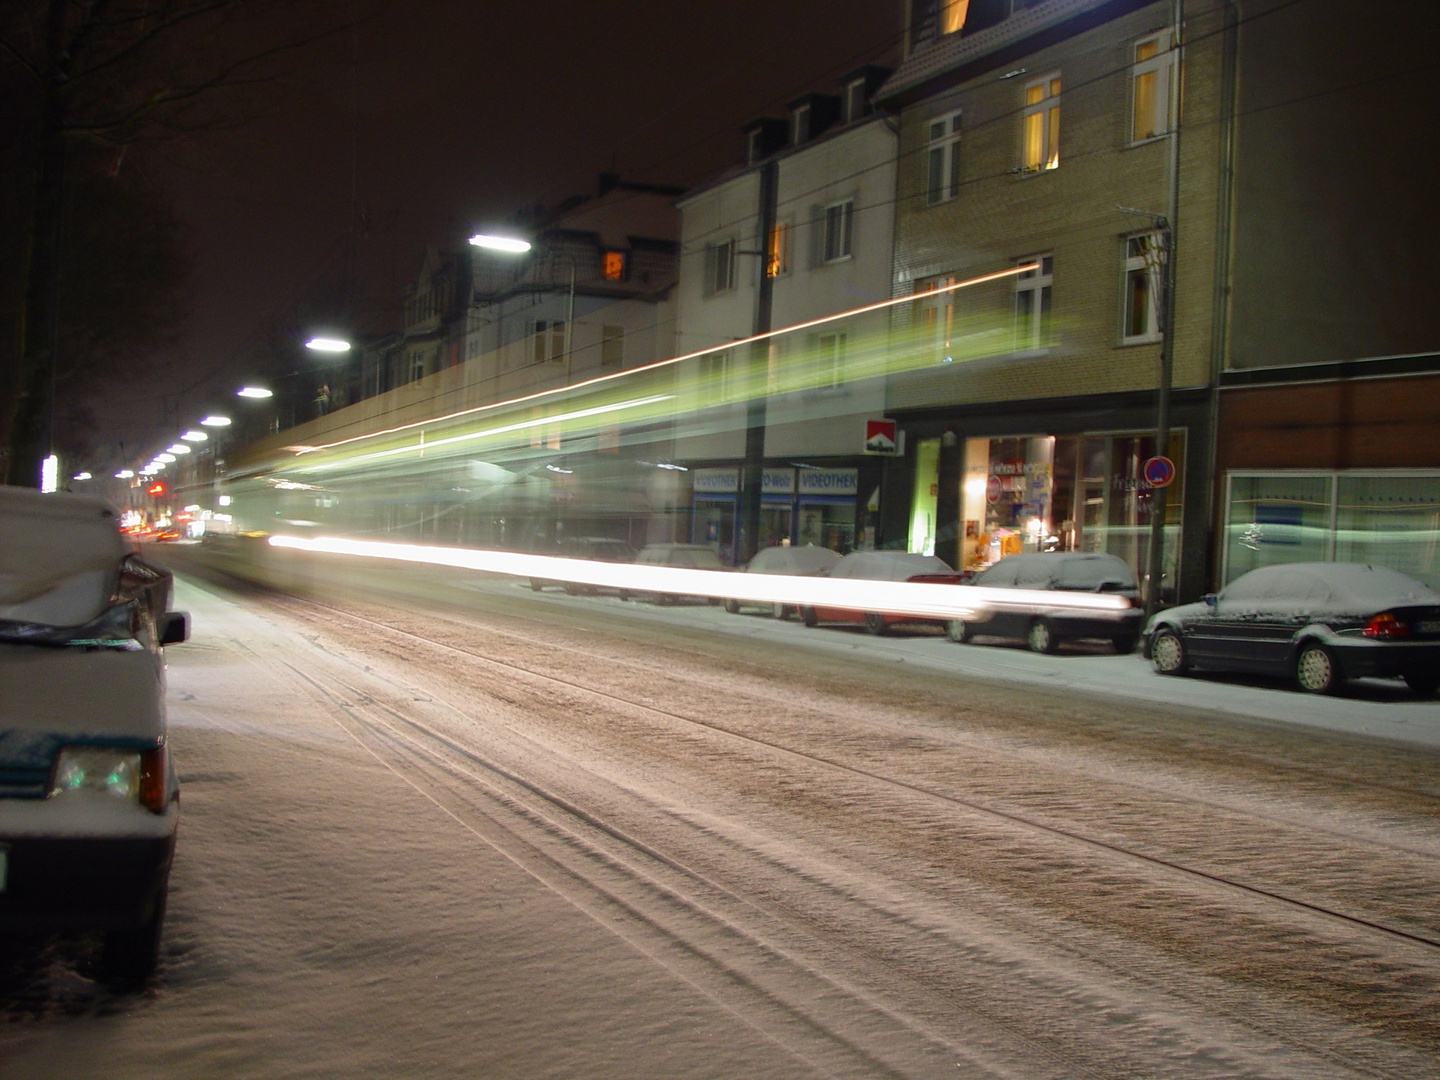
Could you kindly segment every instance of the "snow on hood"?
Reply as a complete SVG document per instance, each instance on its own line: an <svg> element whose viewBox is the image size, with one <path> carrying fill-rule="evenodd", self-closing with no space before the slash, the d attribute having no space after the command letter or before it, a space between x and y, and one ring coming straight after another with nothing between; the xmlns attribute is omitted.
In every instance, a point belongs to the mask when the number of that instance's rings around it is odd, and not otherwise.
<svg viewBox="0 0 1440 1080"><path fill-rule="evenodd" d="M116 587L120 565L130 548L119 530L118 513L102 499L64 494L42 494L30 489L0 486L0 620L55 626L73 626L91 622L105 610Z"/></svg>

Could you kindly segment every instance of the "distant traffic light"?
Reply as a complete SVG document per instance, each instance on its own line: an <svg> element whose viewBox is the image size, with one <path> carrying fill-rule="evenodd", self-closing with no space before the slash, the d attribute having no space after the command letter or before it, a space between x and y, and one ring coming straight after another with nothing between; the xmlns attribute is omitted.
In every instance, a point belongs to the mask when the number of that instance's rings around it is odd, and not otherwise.
<svg viewBox="0 0 1440 1080"><path fill-rule="evenodd" d="M166 483L162 481L155 481L146 488L146 493L153 497L160 497L165 495L168 489Z"/></svg>

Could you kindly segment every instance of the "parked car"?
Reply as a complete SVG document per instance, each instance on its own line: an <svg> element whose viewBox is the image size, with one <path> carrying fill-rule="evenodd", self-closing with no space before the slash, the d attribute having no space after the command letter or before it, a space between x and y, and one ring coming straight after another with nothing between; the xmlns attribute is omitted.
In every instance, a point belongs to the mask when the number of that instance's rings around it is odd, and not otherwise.
<svg viewBox="0 0 1440 1080"><path fill-rule="evenodd" d="M1305 691L1334 694L1349 679L1371 676L1403 678L1416 695L1432 696L1440 684L1440 594L1413 578L1388 568L1355 563L1299 563L1261 568L1247 573L1203 601L1156 613L1145 629L1144 652L1160 673L1178 675L1197 669L1290 677Z"/></svg>
<svg viewBox="0 0 1440 1080"><path fill-rule="evenodd" d="M613 563L634 563L637 553L628 543L608 537L565 537L556 544L554 549L543 553L563 557ZM562 587L569 595L591 594L600 591L600 587L574 582L538 578L532 577L529 582L533 591L540 591L548 586Z"/></svg>
<svg viewBox="0 0 1440 1080"><path fill-rule="evenodd" d="M743 572L795 576L815 576L828 572L842 557L833 550L811 544L801 546L773 546L760 550L743 568ZM747 608L762 610L780 619L787 618L794 610L792 605L735 599L725 599L724 606L726 611L733 614Z"/></svg>
<svg viewBox="0 0 1440 1080"><path fill-rule="evenodd" d="M167 610L172 582L168 573L141 560L120 532L116 511L100 499L4 487L0 489L0 726L0 932L76 929L104 931L103 972L122 980L143 979L156 963L178 818L178 786L166 736L163 647L188 638L188 615Z"/></svg>
<svg viewBox="0 0 1440 1080"><path fill-rule="evenodd" d="M731 569L722 563L717 552L708 545L684 543L663 543L648 545L641 549L635 560L636 565L665 566L689 569L724 571ZM720 603L718 598L688 597L670 593L654 593L631 589L620 592L622 599L649 597L659 604L671 604L680 600L703 599L709 603Z"/></svg>
<svg viewBox="0 0 1440 1080"><path fill-rule="evenodd" d="M951 619L947 624L947 635L952 641L967 642L977 635L1024 639L1033 652L1052 653L1065 641L1100 639L1111 641L1116 651L1126 655L1134 650L1144 622L1143 610L1137 605L1140 597L1137 576L1125 562L1113 555L1081 552L1025 553L1006 557L969 579L966 584L985 588L1034 590L1057 593L1107 593L1128 599L1131 606L1114 610L1079 609L1065 606L1061 595L1052 602L1035 602L1003 607L979 608L971 619Z"/></svg>
<svg viewBox="0 0 1440 1080"><path fill-rule="evenodd" d="M883 551L855 551L842 557L825 575L830 578L909 582L959 584L964 578L940 558L917 553ZM900 614L869 612L817 605L800 607L800 613L805 625L812 627L824 622L862 624L870 634L884 634L898 624L911 623L943 625L942 621Z"/></svg>

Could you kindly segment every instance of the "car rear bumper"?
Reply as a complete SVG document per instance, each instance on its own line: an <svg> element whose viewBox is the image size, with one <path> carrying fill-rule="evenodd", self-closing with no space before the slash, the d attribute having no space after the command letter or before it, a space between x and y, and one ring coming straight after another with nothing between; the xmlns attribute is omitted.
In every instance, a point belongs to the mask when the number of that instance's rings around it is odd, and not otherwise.
<svg viewBox="0 0 1440 1080"><path fill-rule="evenodd" d="M175 845L175 833L153 838L78 838L0 837L0 848L4 848L5 876L0 895L0 931L80 929L121 930L138 928L150 918L165 892Z"/></svg>
<svg viewBox="0 0 1440 1080"><path fill-rule="evenodd" d="M1440 641L1422 641L1418 642L1362 640L1332 644L1346 678L1394 677L1440 671Z"/></svg>

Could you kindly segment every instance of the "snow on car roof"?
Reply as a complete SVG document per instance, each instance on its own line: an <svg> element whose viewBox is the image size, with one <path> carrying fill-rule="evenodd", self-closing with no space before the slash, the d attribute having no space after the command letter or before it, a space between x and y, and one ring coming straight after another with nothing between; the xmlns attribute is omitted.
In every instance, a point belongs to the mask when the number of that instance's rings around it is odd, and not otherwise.
<svg viewBox="0 0 1440 1080"><path fill-rule="evenodd" d="M771 573L800 575L815 574L833 567L840 559L839 554L827 548L808 544L803 546L775 546L763 549L747 564L746 571L754 573Z"/></svg>
<svg viewBox="0 0 1440 1080"><path fill-rule="evenodd" d="M829 572L830 577L876 580L903 581L912 576L922 574L953 573L953 569L940 558L923 554L894 551L857 551L844 556Z"/></svg>
<svg viewBox="0 0 1440 1080"><path fill-rule="evenodd" d="M1310 562L1279 565L1251 572L1271 582L1270 595L1276 595L1276 585L1286 590L1298 589L1298 595L1305 596L1307 588L1318 582L1329 594L1330 600L1360 609L1380 610L1388 607L1411 605L1440 605L1440 594L1414 578L1384 566L1347 562ZM1310 598L1317 599L1312 590Z"/></svg>
<svg viewBox="0 0 1440 1080"><path fill-rule="evenodd" d="M104 610L114 590L121 561L130 549L119 530L118 512L108 503L97 498L59 493L46 495L31 489L0 486L0 620L70 627L91 621Z"/></svg>

